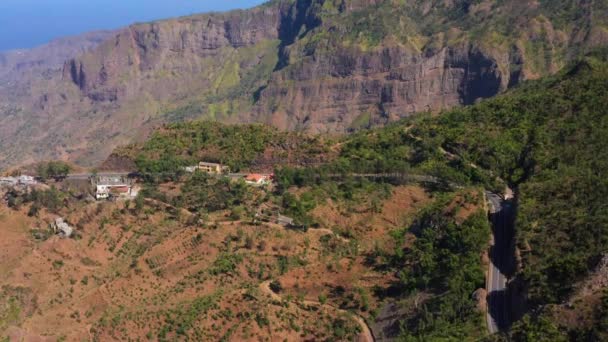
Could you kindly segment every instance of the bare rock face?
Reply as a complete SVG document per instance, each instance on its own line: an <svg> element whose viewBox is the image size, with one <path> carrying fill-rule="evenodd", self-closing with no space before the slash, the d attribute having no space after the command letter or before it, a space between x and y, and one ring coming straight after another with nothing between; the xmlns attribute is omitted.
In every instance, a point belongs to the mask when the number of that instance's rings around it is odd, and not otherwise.
<svg viewBox="0 0 608 342"><path fill-rule="evenodd" d="M399 47L387 47L365 53L355 50L343 50L331 55L324 55L307 58L300 64L277 73L268 87L262 92L258 112L261 117L266 113L273 113L267 122L285 129L304 129L316 132L342 132L367 126L387 123L417 112L442 110L456 105L469 104L480 98L492 97L505 88L502 80L510 76L502 74L493 58L469 46L457 48L445 48L431 55L416 54Z"/></svg>
<svg viewBox="0 0 608 342"><path fill-rule="evenodd" d="M80 36L61 38L53 41L45 45L29 50L15 50L4 52L0 52L0 80L6 82L14 81L22 77L28 77L33 72L38 72L42 73L56 68L64 63L68 59L78 56L95 48L103 41L115 34L115 31L98 31L84 34Z"/></svg>
<svg viewBox="0 0 608 342"><path fill-rule="evenodd" d="M265 7L246 11L235 11L220 15L205 15L134 25L121 31L113 38L105 42L95 51L67 61L63 68L63 80L70 80L77 85L83 94L94 101L116 101L120 98L139 96L142 91L151 91L155 99L167 96L167 78L158 77L161 84L140 79L149 73L162 72L169 72L179 76L174 82L190 81L184 78L198 78L200 73L209 72L208 67L200 61L220 56L223 48L240 48L252 46L263 41L277 39L278 35L279 8Z"/></svg>

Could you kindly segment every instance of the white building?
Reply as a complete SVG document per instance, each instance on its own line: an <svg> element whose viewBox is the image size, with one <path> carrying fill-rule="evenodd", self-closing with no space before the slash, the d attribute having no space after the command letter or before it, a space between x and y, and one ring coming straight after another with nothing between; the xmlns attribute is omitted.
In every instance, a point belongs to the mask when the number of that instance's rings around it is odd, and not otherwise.
<svg viewBox="0 0 608 342"><path fill-rule="evenodd" d="M95 196L97 200L101 200L110 198L111 196L123 198L134 197L137 195L137 191L134 192L132 182L128 177L122 176L99 176L94 180L95 182L96 192Z"/></svg>
<svg viewBox="0 0 608 342"><path fill-rule="evenodd" d="M220 174L224 173L229 172L229 167L226 166L221 164L215 163L204 162L200 162L198 165L194 166L183 167L186 172L193 173L197 170L199 170L206 173L213 174Z"/></svg>
<svg viewBox="0 0 608 342"><path fill-rule="evenodd" d="M256 186L261 186L266 185L270 183L270 179L269 176L265 175L257 174L250 174L245 177L245 182L248 184Z"/></svg>

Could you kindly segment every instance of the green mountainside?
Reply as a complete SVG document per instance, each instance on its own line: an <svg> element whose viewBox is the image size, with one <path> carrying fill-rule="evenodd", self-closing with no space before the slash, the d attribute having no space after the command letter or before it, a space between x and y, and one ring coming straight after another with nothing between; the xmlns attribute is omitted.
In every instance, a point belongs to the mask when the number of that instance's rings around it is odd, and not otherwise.
<svg viewBox="0 0 608 342"><path fill-rule="evenodd" d="M349 197L347 186L335 188L336 176L360 173L403 173L436 176L448 183L483 187L500 191L507 185L515 190L517 195L516 239L519 266L514 283L527 294L527 309L514 315L527 315L512 328L513 338L527 341L561 339L577 340L576 336L586 336L594 340L605 338L605 313L608 309L600 292L585 296L579 295L581 284L594 275L596 268L608 251L608 209L605 199L608 195L608 117L604 106L608 101L608 62L605 51L599 51L567 66L555 76L525 83L508 93L472 106L445 112L440 115L421 115L378 129L367 130L338 140L326 140L316 137L302 151L303 156L337 149L321 166L281 167L274 172L281 189L314 187L308 195L286 200L286 210L305 224L314 224L307 213L326 196L334 198ZM447 204L438 198L436 205L421 213L413 224L394 236L397 242L407 232L418 227L424 231L413 246L385 254L386 266L402 275L401 296L410 297L419 291L435 293L438 297L407 320L403 338L431 339L458 335L467 339L476 336L481 322L470 294L484 282L479 256L489 235L483 217L471 217L469 221L455 224L441 214ZM153 139L139 147L134 147L142 171L150 171L150 165L164 165L163 151L169 151L169 156L200 155L200 151L234 151L226 154L240 157L242 146L247 146L246 158L239 157L239 167L255 169L252 160L262 155L264 149L246 141L257 141L272 145L284 139L284 135L259 126L223 127L216 124L197 122L175 126L158 132ZM593 306L584 318L574 322L559 318L565 312ZM203 140L199 137L218 130L224 133L222 138Z"/></svg>

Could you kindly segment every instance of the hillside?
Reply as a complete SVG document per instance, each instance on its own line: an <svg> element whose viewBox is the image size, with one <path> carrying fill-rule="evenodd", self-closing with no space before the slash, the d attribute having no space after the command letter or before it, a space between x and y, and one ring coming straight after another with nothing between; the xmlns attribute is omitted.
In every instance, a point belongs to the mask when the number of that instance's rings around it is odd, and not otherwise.
<svg viewBox="0 0 608 342"><path fill-rule="evenodd" d="M517 207L515 271L511 274L510 290L515 302L511 314L516 320L527 314L512 330L517 340L534 340L532 336L551 336L555 339L581 335L602 340L603 318L606 311L604 289L608 279L605 266L608 253L608 219L604 198L608 195L606 141L608 127L603 107L608 99L608 62L605 51L598 51L567 67L555 76L525 83L504 95L466 108L448 111L439 116L419 116L379 129L365 131L333 141L318 140L312 151L335 151L325 156L323 164L283 166L275 171L280 190L295 187L309 190L301 200L287 205L288 212L303 222L312 223L310 200L320 197L351 198L354 184L348 175L366 173L401 173L434 175L448 183L483 187L500 192L507 185L515 190ZM217 151L216 138L202 144L191 131L204 132L215 125L206 123L175 125L174 131L160 132L149 142L136 149L142 171L150 172L149 165L158 165L169 156L188 155L189 146L197 146L196 151ZM439 310L431 328L422 321L414 320L410 328L423 336L446 334L469 324L474 316L454 318ZM439 286L449 275L443 274L424 285L411 281L412 271L402 271L405 287L412 291L447 291ZM399 269L399 262L418 263L422 252L406 251L385 254L396 273ZM456 297L445 299L459 301L476 287L465 283L452 290ZM252 167L253 157L263 155L261 150L247 153L252 159L238 159L246 169ZM242 132L225 129L238 137L247 137ZM428 282L432 271L426 271L422 277ZM170 165L181 165L179 160L171 159ZM225 155L240 155L232 150ZM434 225L431 212L428 224ZM518 301L522 296L527 298L525 303ZM338 221L336 226L343 226L345 221ZM376 201L371 193L367 200ZM435 211L446 206L443 202Z"/></svg>
<svg viewBox="0 0 608 342"><path fill-rule="evenodd" d="M117 146L143 139L152 129L162 123L204 118L230 123L261 122L283 129L309 131L315 133L349 131L389 122L422 111L436 111L493 96L526 79L533 79L556 72L570 60L592 47L605 44L607 40L606 3L600 0L572 0L556 5L549 1L420 1L408 3L394 0L275 0L254 9L194 16L133 25L120 31L95 49L66 61L61 70L26 77L13 87L0 87L0 146L4 152L0 158L0 167L42 159L69 159L88 166L105 158Z"/></svg>
<svg viewBox="0 0 608 342"><path fill-rule="evenodd" d="M608 100L608 58L603 50L569 65L554 76L524 83L505 94L468 107L446 111L440 115L419 115L387 126L332 139L283 132L261 125L227 125L203 121L168 125L156 131L148 141L119 149L111 157L142 171L143 189L135 200L92 203L87 200L88 181L65 180L42 185L30 193L9 192L0 206L0 271L7 276L0 279L0 335L16 339L44 337L72 340L90 339L213 340L303 339L333 341L367 337L368 328L376 339L433 340L500 340L509 337L516 341L553 341L602 340L606 339L607 295L608 215L604 199L608 196L607 118L604 108ZM484 288L490 238L483 188L501 191L506 184L516 191L516 267L510 282L512 329L500 335L487 336L483 317L486 307ZM179 168L202 158L214 158L243 170L257 171L276 160L275 183L267 187L251 187L239 180L197 173L185 174ZM48 223L60 215L77 229L72 239L62 239L49 232ZM399 173L438 177L416 182L389 177L356 177L368 173ZM277 211L294 219L293 227L280 226L271 218ZM324 156L308 164L300 162L319 154Z"/></svg>
<svg viewBox="0 0 608 342"><path fill-rule="evenodd" d="M582 336L591 340L605 340L605 316L607 311L605 287L607 275L605 261L608 250L608 216L605 198L608 194L606 137L608 133L607 119L604 105L608 99L608 60L603 50L566 68L555 77L527 83L503 96L467 108L450 111L436 118L425 118L370 133L362 133L344 153L347 160L360 155L366 162L362 165L384 165L383 169L394 170L403 169L403 164L385 165L395 158L387 157L409 145L409 157L405 161L408 168L421 170L462 183L485 184L486 188L500 189L504 184L496 180L497 176L517 191L516 241L517 267L509 287L513 300L522 295L527 297L527 304L515 303L512 307L511 317L518 318L525 312L524 318L513 326L512 336L516 341L557 340L576 340Z"/></svg>

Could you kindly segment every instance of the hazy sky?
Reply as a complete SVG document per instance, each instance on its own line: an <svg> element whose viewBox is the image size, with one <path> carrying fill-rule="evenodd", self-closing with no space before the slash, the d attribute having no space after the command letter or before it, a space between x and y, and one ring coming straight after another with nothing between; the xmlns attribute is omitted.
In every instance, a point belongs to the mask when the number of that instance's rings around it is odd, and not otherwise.
<svg viewBox="0 0 608 342"><path fill-rule="evenodd" d="M210 11L220 11L237 8L248 8L266 1L263 0L93 0L0 0L0 50L31 47L43 44L54 38L95 30L119 28L134 22L142 22L157 19Z"/></svg>

